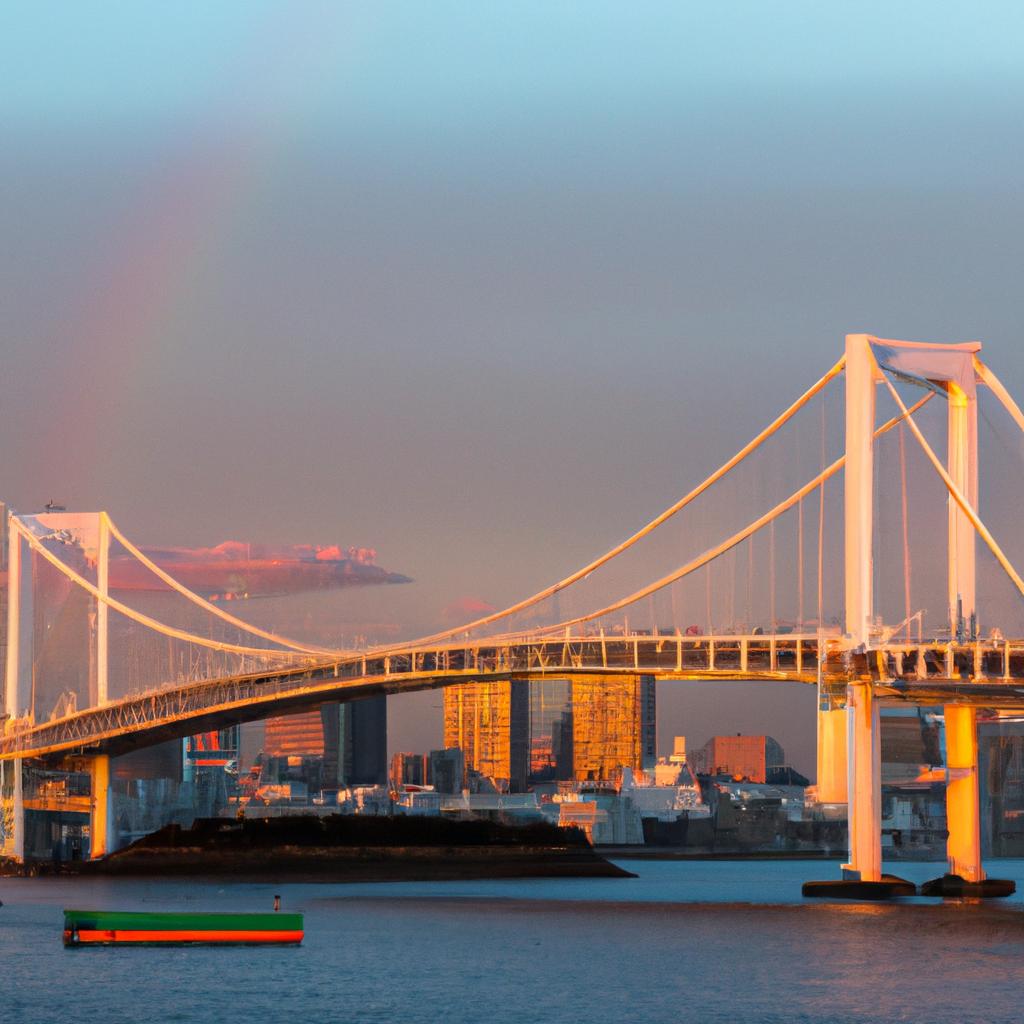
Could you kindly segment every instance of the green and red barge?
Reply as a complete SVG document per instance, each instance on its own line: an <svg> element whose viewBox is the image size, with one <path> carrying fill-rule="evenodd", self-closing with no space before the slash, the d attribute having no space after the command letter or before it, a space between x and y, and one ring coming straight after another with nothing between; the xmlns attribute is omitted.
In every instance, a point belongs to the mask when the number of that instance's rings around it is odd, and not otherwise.
<svg viewBox="0 0 1024 1024"><path fill-rule="evenodd" d="M298 945L304 936L304 922L302 913L178 913L65 910L63 942L66 947L99 945L270 944Z"/></svg>

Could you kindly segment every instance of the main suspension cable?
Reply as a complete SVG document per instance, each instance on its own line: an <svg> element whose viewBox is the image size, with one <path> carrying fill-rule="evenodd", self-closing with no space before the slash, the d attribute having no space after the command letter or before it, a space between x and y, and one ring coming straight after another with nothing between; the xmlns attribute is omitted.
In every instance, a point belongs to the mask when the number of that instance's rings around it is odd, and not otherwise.
<svg viewBox="0 0 1024 1024"><path fill-rule="evenodd" d="M298 652L330 656L344 655L351 652L304 645L270 632L263 630L232 615L187 588L148 557L135 545L129 541L105 512L101 512L100 516L105 516L110 533L132 556L173 590L202 609L243 631Z"/></svg>
<svg viewBox="0 0 1024 1024"><path fill-rule="evenodd" d="M500 620L533 606L584 578L629 548L679 512L723 477L785 424L832 380L842 372L845 366L845 355L831 369L743 448L696 487L637 532L593 561L564 579L513 605L458 627L420 638L412 643L420 645L457 636Z"/></svg>
<svg viewBox="0 0 1024 1024"><path fill-rule="evenodd" d="M572 626L593 620L622 609L680 579L730 551L761 528L772 522L829 479L845 466L846 458L843 454L817 476L770 510L724 541L700 555L666 576L632 594L598 610L537 630L542 634L564 630ZM933 395L930 391L908 410L904 407L901 415L894 417L876 429L873 435L876 439L885 434L932 399ZM520 634L510 633L501 637L515 636Z"/></svg>
<svg viewBox="0 0 1024 1024"><path fill-rule="evenodd" d="M69 579L87 592L94 598L128 618L170 638L224 652L288 660L299 658L309 659L309 655L294 651L280 651L242 646L205 638L168 625L135 610L101 591L46 548L42 541L31 532L20 519L13 515L11 519L17 530L30 546Z"/></svg>

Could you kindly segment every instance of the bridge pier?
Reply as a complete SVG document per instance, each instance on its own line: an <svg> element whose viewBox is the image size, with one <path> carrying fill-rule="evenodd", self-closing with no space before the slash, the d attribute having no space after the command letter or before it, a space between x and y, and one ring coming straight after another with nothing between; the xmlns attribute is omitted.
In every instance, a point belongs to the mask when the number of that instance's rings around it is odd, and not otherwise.
<svg viewBox="0 0 1024 1024"><path fill-rule="evenodd" d="M817 717L817 777L816 790L818 803L847 803L847 714L844 708L835 709L822 702L827 699L820 696Z"/></svg>
<svg viewBox="0 0 1024 1024"><path fill-rule="evenodd" d="M1012 895L1016 885L1009 880L987 878L982 863L980 831L980 804L978 770L977 716L975 707L948 705L944 708L946 740L946 772L947 848L948 866L946 875L922 884L921 895L951 897L1000 897Z"/></svg>
<svg viewBox="0 0 1024 1024"><path fill-rule="evenodd" d="M870 683L850 685L847 690L848 810L849 860L842 867L843 877L854 881L881 882L881 772L879 707L873 696Z"/></svg>
<svg viewBox="0 0 1024 1024"><path fill-rule="evenodd" d="M113 796L110 784L110 755L94 755L89 762L89 771L91 782L90 821L90 859L102 858L112 851L110 830L113 819Z"/></svg>
<svg viewBox="0 0 1024 1024"><path fill-rule="evenodd" d="M944 706L946 745L947 874L924 884L922 894L944 896L1006 896L1015 890L1013 882L986 878L981 854L978 770L977 715L975 707L958 705ZM972 523L952 497L948 497L948 602L951 640L968 632L972 641L976 640L976 535ZM947 472L955 485L976 511L979 499L977 445L977 401L972 374L969 382L946 382L947 410ZM972 676L975 680L980 676L979 649L976 643ZM952 643L947 652L947 676L954 677Z"/></svg>
<svg viewBox="0 0 1024 1024"><path fill-rule="evenodd" d="M0 856L18 863L23 863L25 854L25 816L23 786L23 762L21 758L0 762Z"/></svg>

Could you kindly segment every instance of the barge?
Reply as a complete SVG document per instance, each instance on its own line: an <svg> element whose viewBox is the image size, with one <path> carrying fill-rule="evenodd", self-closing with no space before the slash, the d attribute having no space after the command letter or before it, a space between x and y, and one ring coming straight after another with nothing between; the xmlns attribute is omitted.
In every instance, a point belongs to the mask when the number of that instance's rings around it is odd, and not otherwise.
<svg viewBox="0 0 1024 1024"><path fill-rule="evenodd" d="M299 945L304 938L304 922L302 913L193 913L94 911L64 909L63 944L70 948L95 945L191 945L272 944Z"/></svg>

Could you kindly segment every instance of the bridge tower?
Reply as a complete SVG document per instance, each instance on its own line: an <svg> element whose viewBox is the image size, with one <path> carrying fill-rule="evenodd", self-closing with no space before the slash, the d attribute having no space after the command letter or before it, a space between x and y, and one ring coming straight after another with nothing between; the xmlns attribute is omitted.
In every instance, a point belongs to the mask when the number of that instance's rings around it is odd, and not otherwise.
<svg viewBox="0 0 1024 1024"><path fill-rule="evenodd" d="M7 643L5 663L3 712L5 729L13 728L15 721L30 712L33 651L33 599L31 550L16 528L14 514L8 510L3 525L7 533ZM0 792L0 854L17 861L24 860L25 844L25 825L22 759L17 758L4 764Z"/></svg>
<svg viewBox="0 0 1024 1024"><path fill-rule="evenodd" d="M4 670L3 708L6 728L10 730L19 719L33 718L32 698L34 613L32 549L18 528L15 514L6 509L3 525L6 534L7 578L7 643ZM25 854L24 766L19 757L0 765L0 855L23 862ZM109 824L111 817L110 760L108 755L96 755L88 760L93 786L90 826L90 856L99 857L109 852ZM98 707L109 703L108 678L108 606L101 600L96 600L95 611L93 670L90 688L90 703ZM106 512L97 514L97 589L103 597L108 593L109 575L110 521ZM59 528L61 512L36 516L40 522Z"/></svg>
<svg viewBox="0 0 1024 1024"><path fill-rule="evenodd" d="M885 663L872 661L873 587L873 470L876 387L886 369L944 394L947 400L947 474L975 512L978 504L977 417L975 356L981 344L938 345L883 340L855 333L846 337L846 453L844 503L845 525L845 630L852 657L866 661L867 672L846 687L846 751L834 727L835 710L819 710L819 776L826 784L820 788L834 800L840 792L839 769L845 754L849 831L849 860L843 867L844 879L879 895L899 895L914 887L882 875L881 838L881 781L879 709L871 681L875 671L884 677ZM929 883L929 894L995 894L1001 883L986 883L981 857L976 710L972 707L945 706L947 769L948 879ZM977 536L970 518L950 496L948 500L948 600L951 641L977 640L975 553Z"/></svg>
<svg viewBox="0 0 1024 1024"><path fill-rule="evenodd" d="M868 650L873 613L873 474L876 378L878 371L868 334L855 334L846 336L846 454L844 496L845 536L845 631L854 650ZM874 883L881 882L881 779L879 710L869 681L850 684L847 689L847 766L849 861L843 867L844 879Z"/></svg>

